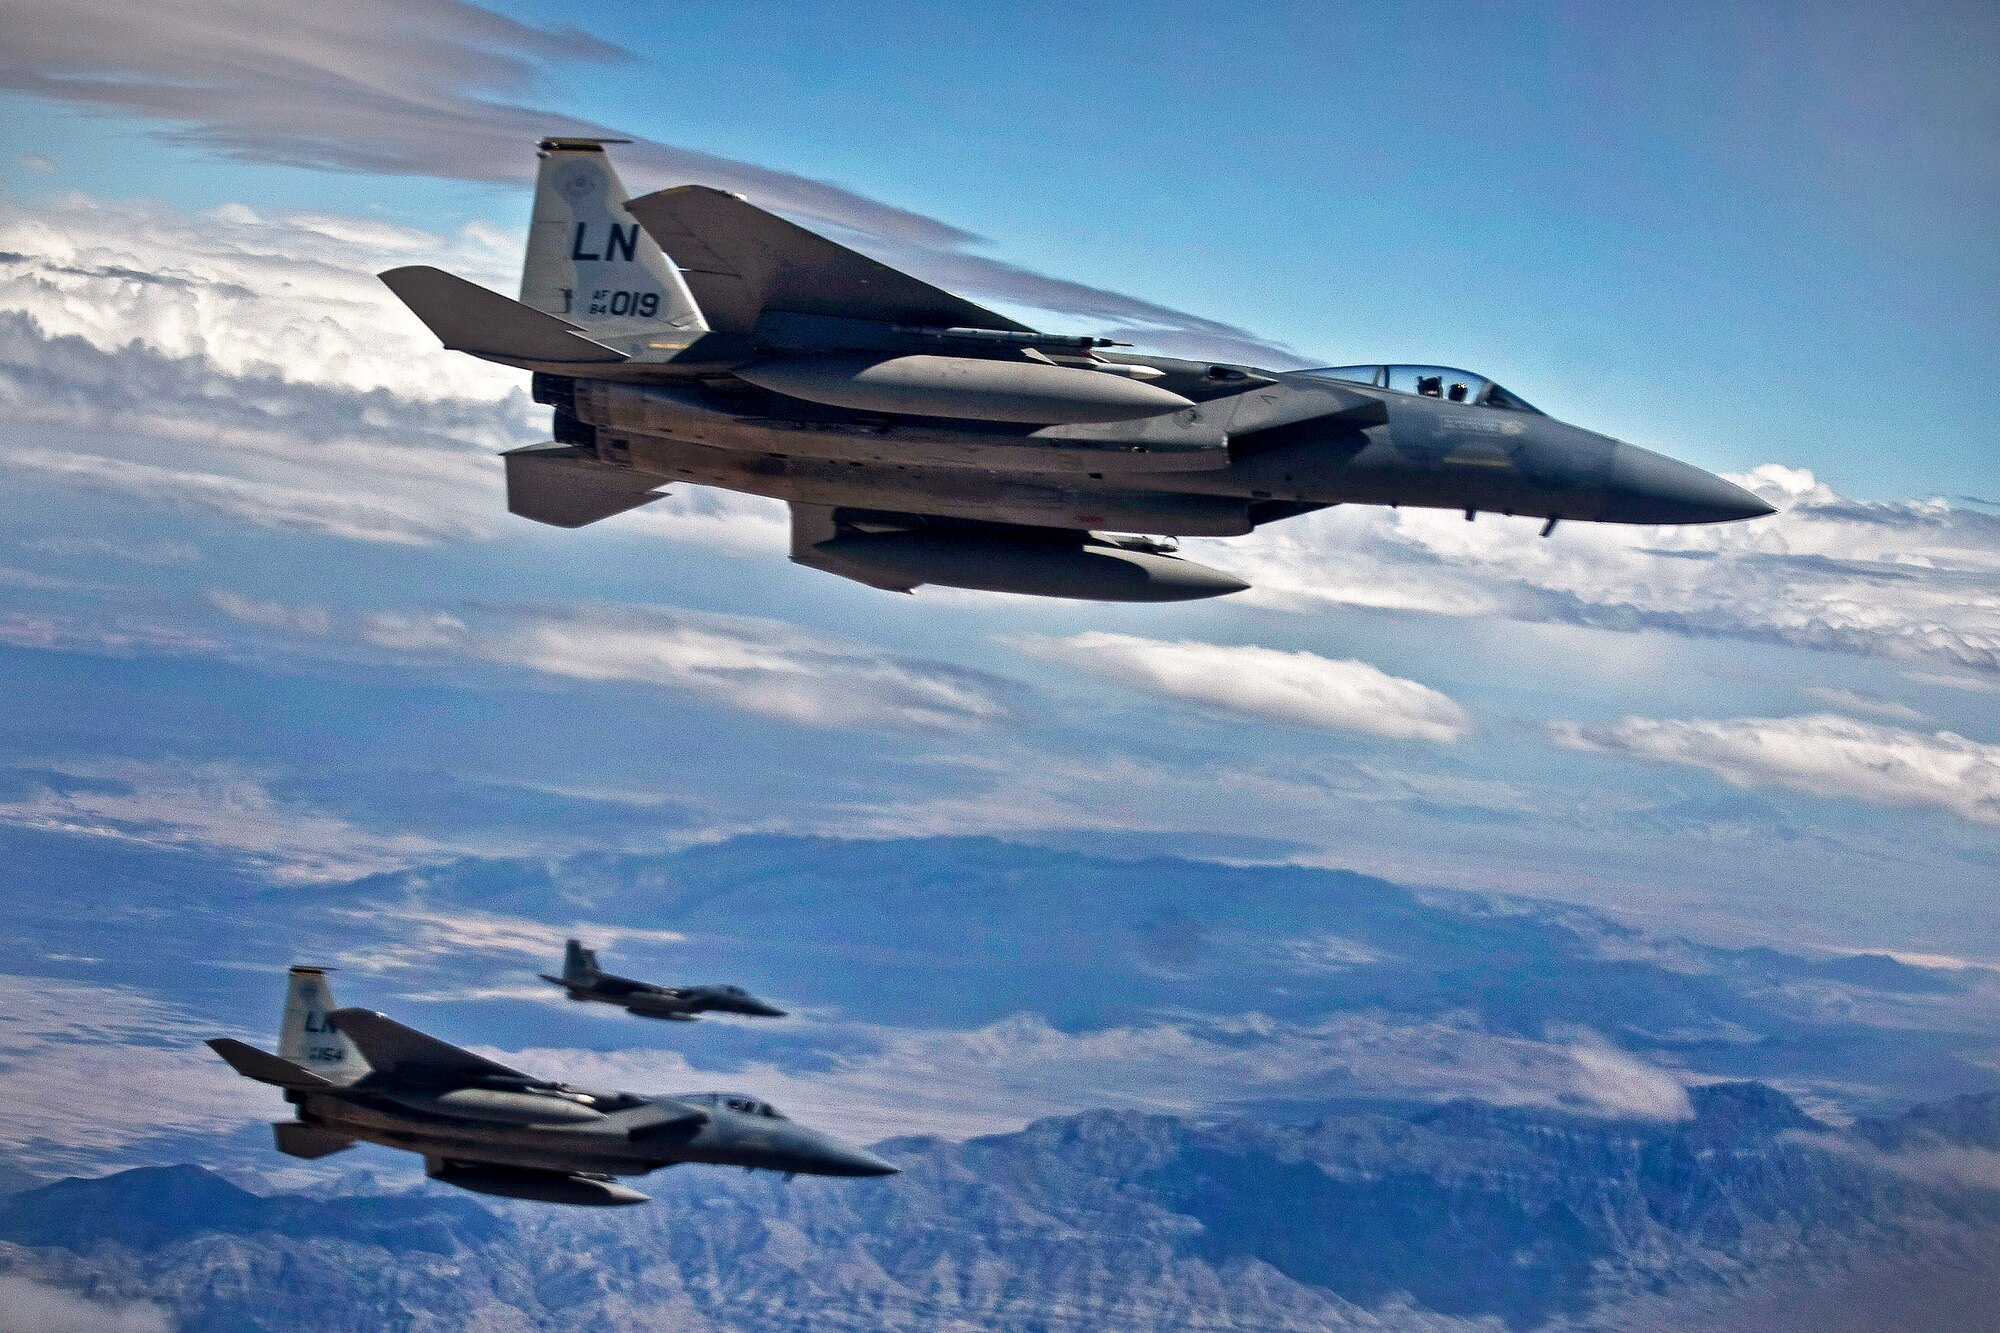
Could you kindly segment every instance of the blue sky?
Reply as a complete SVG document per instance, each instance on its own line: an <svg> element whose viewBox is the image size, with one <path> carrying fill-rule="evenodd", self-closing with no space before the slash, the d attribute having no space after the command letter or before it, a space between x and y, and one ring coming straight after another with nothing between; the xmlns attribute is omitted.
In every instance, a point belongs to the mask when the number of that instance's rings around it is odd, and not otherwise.
<svg viewBox="0 0 2000 1333"><path fill-rule="evenodd" d="M1581 901L1665 932L1827 951L1888 947L1945 970L2000 964L2000 513L1995 437L1995 20L1975 7L1888 22L1863 9L1803 8L1753 20L1667 11L1135 7L1055 18L1024 8L605 6L580 36L557 9L367 0L252 23L49 2L28 6L0 66L12 142L0 204L0 469L13 500L0 522L0 827L221 862L266 886L321 885L469 856L661 850L738 833L977 834L1215 848L1438 885ZM1197 551L1256 588L1210 604L1105 607L936 591L895 598L787 563L780 506L698 490L578 533L539 528L504 514L496 453L547 437L518 375L445 355L371 277L396 263L431 262L505 289L516 271L535 133L581 122L639 138L617 156L636 190L692 179L723 183L965 291L1076 328L1131 327L1244 356L1436 360L1485 370L1557 415L1733 473L1781 510L1759 523L1693 530L1564 528L1544 543L1532 522L1338 508Z"/></svg>
<svg viewBox="0 0 2000 1333"><path fill-rule="evenodd" d="M1555 412L1725 468L1775 459L1810 466L1844 493L1871 498L2000 492L1995 436L1996 312L1995 22L1988 6L1934 7L1926 23L1866 6L1773 8L1750 18L1711 8L1261 7L1253 15L1163 3L1081 23L1004 6L594 6L589 28L626 57L559 40L540 50L521 87L467 90L563 110L625 131L838 184L967 230L999 257L1242 325L1313 358L1435 360L1486 370ZM518 193L424 177L345 176L228 162L147 142L159 127L16 102L16 143L62 159L59 178L16 172L15 188L161 196L195 207L247 196L301 208L368 210L427 224L473 217L518 227ZM532 24L568 24L561 6L502 7Z"/></svg>

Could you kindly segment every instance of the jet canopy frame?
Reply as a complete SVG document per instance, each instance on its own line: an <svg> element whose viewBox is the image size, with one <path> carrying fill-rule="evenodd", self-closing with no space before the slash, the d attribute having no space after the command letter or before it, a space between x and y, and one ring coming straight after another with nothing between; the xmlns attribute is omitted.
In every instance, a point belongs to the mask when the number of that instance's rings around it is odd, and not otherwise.
<svg viewBox="0 0 2000 1333"><path fill-rule="evenodd" d="M1364 364L1308 369L1298 374L1386 389L1390 391L1540 415L1544 414L1488 377L1459 368L1416 364Z"/></svg>

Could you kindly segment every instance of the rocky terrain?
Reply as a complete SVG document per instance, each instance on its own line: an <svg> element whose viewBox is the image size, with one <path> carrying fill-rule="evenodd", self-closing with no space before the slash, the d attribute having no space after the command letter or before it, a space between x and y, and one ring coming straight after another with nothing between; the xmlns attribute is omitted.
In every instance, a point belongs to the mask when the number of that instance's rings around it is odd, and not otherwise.
<svg viewBox="0 0 2000 1333"><path fill-rule="evenodd" d="M0 1199L0 1279L65 1292L128 1329L1014 1329L1042 1333L1111 1329L1516 1329L1724 1326L1981 1329L2000 1295L2000 1095L1966 1097L1835 1130L1767 1086L1739 1081L1694 1089L1691 1119L1634 1122L1473 1103L1356 1110L1300 1125L1094 1111L964 1143L912 1138L883 1145L905 1173L882 1181L815 1183L683 1167L648 1180L652 1205L602 1212L487 1201L428 1186L403 1196L339 1197L253 1193L200 1166L157 1167L33 1187Z"/></svg>

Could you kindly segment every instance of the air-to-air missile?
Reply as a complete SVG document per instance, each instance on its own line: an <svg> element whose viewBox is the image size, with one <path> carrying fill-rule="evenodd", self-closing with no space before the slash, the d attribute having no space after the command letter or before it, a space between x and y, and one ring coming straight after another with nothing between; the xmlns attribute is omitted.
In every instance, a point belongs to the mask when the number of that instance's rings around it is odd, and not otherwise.
<svg viewBox="0 0 2000 1333"><path fill-rule="evenodd" d="M759 1017L784 1017L786 1012L734 985L663 986L602 971L594 950L586 949L574 938L567 940L562 975L539 974L543 980L563 988L570 999L577 1001L596 1001L620 1006L636 1016L691 1022L707 1011Z"/></svg>
<svg viewBox="0 0 2000 1333"><path fill-rule="evenodd" d="M449 348L533 372L532 396L553 409L553 441L506 455L509 509L535 521L576 528L651 502L676 481L778 498L790 504L794 561L898 592L933 584L1092 600L1174 601L1242 590L1242 580L1183 558L1167 538L1245 535L1259 526L1339 504L1396 505L1541 517L1546 537L1560 520L1644 524L1723 523L1773 512L1758 496L1693 466L1551 418L1484 376L1441 366L1372 364L1286 372L1138 354L1107 338L1040 332L860 254L720 190L688 184L629 200L599 140L545 139L519 302L428 267L393 269L382 278Z"/></svg>
<svg viewBox="0 0 2000 1333"><path fill-rule="evenodd" d="M792 1121L758 1098L728 1092L659 1096L586 1089L540 1079L360 1008L337 1009L323 969L298 965L291 972L277 1055L227 1037L207 1043L241 1075L282 1089L297 1118L274 1125L277 1148L293 1157L320 1158L364 1142L420 1153L433 1180L476 1192L566 1204L615 1205L645 1202L647 1196L615 1180L682 1163L701 1163L830 1176L880 1176L898 1169L872 1153Z"/></svg>

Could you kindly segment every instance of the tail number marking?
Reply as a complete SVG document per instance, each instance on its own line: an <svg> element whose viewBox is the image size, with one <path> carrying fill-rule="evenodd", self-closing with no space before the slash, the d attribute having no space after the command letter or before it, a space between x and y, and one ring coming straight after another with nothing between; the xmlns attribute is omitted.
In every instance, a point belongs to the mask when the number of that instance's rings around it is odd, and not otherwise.
<svg viewBox="0 0 2000 1333"><path fill-rule="evenodd" d="M660 298L658 293L629 290L612 291L607 289L599 289L592 292L585 313L595 316L609 315L614 316L634 315L644 318L654 317L658 313Z"/></svg>

